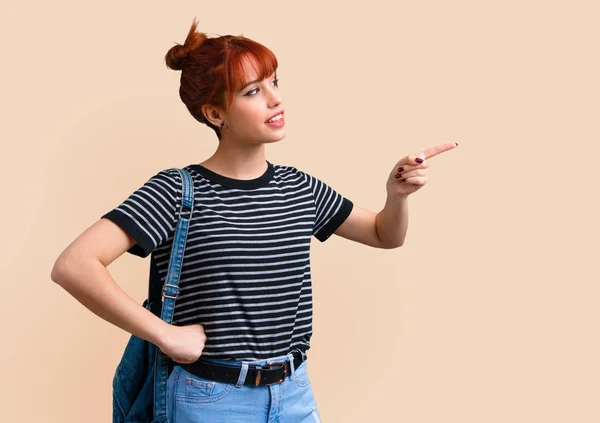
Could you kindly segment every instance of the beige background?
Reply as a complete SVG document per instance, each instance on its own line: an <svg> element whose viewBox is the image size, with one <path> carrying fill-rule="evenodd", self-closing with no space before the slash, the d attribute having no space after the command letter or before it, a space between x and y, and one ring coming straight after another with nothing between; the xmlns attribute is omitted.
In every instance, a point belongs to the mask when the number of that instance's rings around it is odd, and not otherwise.
<svg viewBox="0 0 600 423"><path fill-rule="evenodd" d="M130 335L93 314L50 279L51 268L60 252L77 236L159 170L203 161L218 144L212 131L193 120L178 97L179 73L165 68L164 55L174 42L182 42L195 15L203 32L243 35L269 46L280 59L278 74L286 111L287 137L267 147L267 160L295 166L322 179L362 207L380 212L385 200L385 181L394 164L406 155L443 142L459 141L459 147L430 160L429 183L409 198L410 223L404 247L381 251L335 236L323 244L313 238L314 326L309 372L324 422L494 423L499 422L600 422L600 377L597 172L599 145L599 6L593 1L436 1L395 3L378 0L352 5L345 1L258 2L84 2L64 1L2 2L0 37L2 56L1 100L3 261L2 345L0 359L2 420L14 422L109 422L111 417L113 372ZM146 296L149 260L126 255L108 267L114 279L140 304Z"/></svg>

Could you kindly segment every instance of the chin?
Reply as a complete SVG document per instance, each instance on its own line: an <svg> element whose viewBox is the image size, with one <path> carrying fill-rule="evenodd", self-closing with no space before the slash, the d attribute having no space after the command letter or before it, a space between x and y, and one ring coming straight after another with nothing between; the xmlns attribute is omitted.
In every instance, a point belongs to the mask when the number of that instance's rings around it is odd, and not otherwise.
<svg viewBox="0 0 600 423"><path fill-rule="evenodd" d="M271 134L271 136L266 138L266 143L272 143L277 142L285 138L286 134L285 130L283 130L276 134Z"/></svg>

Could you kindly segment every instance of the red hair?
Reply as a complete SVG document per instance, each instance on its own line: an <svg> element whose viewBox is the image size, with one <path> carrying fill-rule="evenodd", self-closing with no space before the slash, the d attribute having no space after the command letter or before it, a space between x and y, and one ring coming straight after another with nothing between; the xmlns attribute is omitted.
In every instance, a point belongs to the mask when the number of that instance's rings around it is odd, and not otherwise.
<svg viewBox="0 0 600 423"><path fill-rule="evenodd" d="M215 38L208 38L206 33L197 32L197 21L195 18L183 45L177 44L169 49L165 57L166 64L170 69L182 71L179 92L181 99L189 111L196 120L207 125L215 131L219 140L221 139L220 128L210 123L203 114L201 109L203 105L207 104L227 110L232 102L235 92L246 85L249 81L244 68L244 59L249 58L258 78L265 79L274 73L278 66L277 59L273 52L266 47L254 41L243 36L226 35Z"/></svg>

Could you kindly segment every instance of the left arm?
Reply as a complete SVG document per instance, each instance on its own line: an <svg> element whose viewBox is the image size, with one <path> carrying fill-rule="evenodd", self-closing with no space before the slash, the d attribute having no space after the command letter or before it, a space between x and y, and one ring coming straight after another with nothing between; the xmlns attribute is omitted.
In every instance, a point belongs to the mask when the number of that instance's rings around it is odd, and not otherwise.
<svg viewBox="0 0 600 423"><path fill-rule="evenodd" d="M396 197L388 195L384 209L377 214L376 227L380 238L383 244L392 246L387 248L396 248L403 245L406 236L408 225L408 201L407 197Z"/></svg>
<svg viewBox="0 0 600 423"><path fill-rule="evenodd" d="M335 232L339 236L374 247L388 249L396 248L403 245L407 230L408 222L408 207L407 200L408 196L424 186L427 182L428 159L448 150L456 148L459 143L445 143L421 152L415 155L409 155L401 159L393 168L386 183L387 197L384 209L376 214L356 206L344 222Z"/></svg>
<svg viewBox="0 0 600 423"><path fill-rule="evenodd" d="M361 208L355 205L351 213L340 227L335 232L336 235L376 248L389 249L396 248L402 245L407 232L408 220L408 211L407 198L393 197L388 196L384 209L377 213Z"/></svg>

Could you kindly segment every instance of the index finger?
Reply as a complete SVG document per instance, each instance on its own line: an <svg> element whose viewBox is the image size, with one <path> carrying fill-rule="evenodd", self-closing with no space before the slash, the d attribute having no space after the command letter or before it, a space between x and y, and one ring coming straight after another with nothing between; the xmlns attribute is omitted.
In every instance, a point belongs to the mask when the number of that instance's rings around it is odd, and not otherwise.
<svg viewBox="0 0 600 423"><path fill-rule="evenodd" d="M431 158L443 152L453 149L457 147L457 143L444 143L436 146L423 151L416 156L420 157L424 157L426 159L427 159Z"/></svg>

